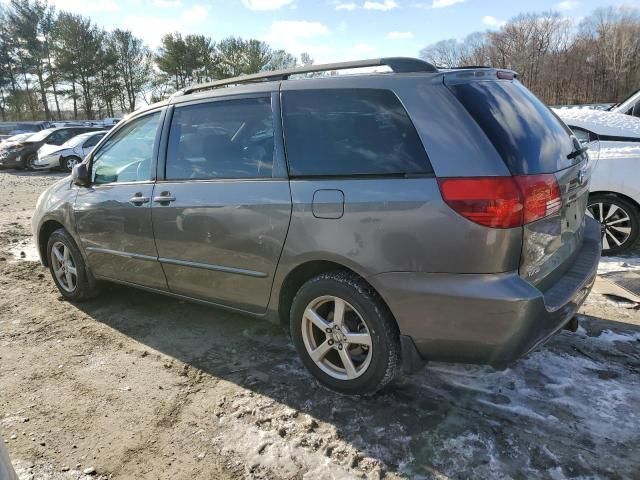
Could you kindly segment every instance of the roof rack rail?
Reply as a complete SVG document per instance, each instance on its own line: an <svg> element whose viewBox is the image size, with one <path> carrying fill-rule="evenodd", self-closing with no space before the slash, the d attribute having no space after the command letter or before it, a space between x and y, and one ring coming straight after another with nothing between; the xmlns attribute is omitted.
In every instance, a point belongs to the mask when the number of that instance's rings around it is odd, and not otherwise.
<svg viewBox="0 0 640 480"><path fill-rule="evenodd" d="M268 71L195 85L186 88L173 95L185 95L204 90L212 89L230 85L258 82L269 81L287 80L291 75L329 71L381 66L387 66L395 73L416 73L420 72L429 73L434 73L438 71L436 67L425 61L418 59L407 57L390 57L384 58L332 63L306 66L274 71Z"/></svg>

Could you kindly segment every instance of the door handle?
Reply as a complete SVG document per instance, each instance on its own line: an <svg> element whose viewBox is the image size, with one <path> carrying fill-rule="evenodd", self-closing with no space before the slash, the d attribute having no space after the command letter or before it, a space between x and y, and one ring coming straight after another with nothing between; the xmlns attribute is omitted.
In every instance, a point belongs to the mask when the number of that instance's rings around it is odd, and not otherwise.
<svg viewBox="0 0 640 480"><path fill-rule="evenodd" d="M129 199L129 202L137 206L144 204L149 202L149 197L147 197L143 196L141 192L139 192Z"/></svg>
<svg viewBox="0 0 640 480"><path fill-rule="evenodd" d="M163 192L158 196L153 197L153 201L157 203L163 204L167 204L176 200L175 196L172 196L170 192Z"/></svg>

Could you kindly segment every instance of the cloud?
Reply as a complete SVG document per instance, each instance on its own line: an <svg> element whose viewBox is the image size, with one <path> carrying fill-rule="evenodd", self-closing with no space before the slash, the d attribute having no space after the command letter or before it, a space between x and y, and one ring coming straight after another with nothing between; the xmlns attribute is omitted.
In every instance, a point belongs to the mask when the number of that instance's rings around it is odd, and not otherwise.
<svg viewBox="0 0 640 480"><path fill-rule="evenodd" d="M388 39L409 39L413 38L413 33L409 31L403 32L395 31L391 31L393 32L388 32L387 35L386 35Z"/></svg>
<svg viewBox="0 0 640 480"><path fill-rule="evenodd" d="M97 12L114 12L119 10L119 7L115 0L50 0L50 4L54 6L59 10L69 11L69 12L85 14Z"/></svg>
<svg viewBox="0 0 640 480"><path fill-rule="evenodd" d="M130 30L137 36L143 39L151 48L155 49L160 45L162 37L168 33L179 32L184 35L192 33L202 33L206 34L209 30L206 24L208 16L208 8L203 5L195 5L182 11L179 16L165 17L156 17L144 15L133 15L125 17L121 26L126 29ZM154 28L148 28L151 24Z"/></svg>
<svg viewBox="0 0 640 480"><path fill-rule="evenodd" d="M294 0L242 0L242 2L246 8L256 11L266 11L277 10L285 6L292 4Z"/></svg>
<svg viewBox="0 0 640 480"><path fill-rule="evenodd" d="M376 10L385 11L397 8L399 6L395 0L385 0L381 2L379 1L371 1L369 0L364 2L363 8L369 10Z"/></svg>
<svg viewBox="0 0 640 480"><path fill-rule="evenodd" d="M560 11L568 11L576 8L579 4L579 2L575 0L566 0L561 2L560 2L555 5L555 9L556 9Z"/></svg>
<svg viewBox="0 0 640 480"><path fill-rule="evenodd" d="M152 0L152 6L156 7L157 8L174 8L182 6L182 1L180 0Z"/></svg>
<svg viewBox="0 0 640 480"><path fill-rule="evenodd" d="M300 20L301 21L273 21L266 35L262 39L275 49L283 49L295 55L298 55L303 52L308 52L315 58L320 51L324 51L325 47L317 43L318 38L326 37L330 32L328 28L320 22Z"/></svg>
<svg viewBox="0 0 640 480"><path fill-rule="evenodd" d="M355 9L356 8L356 4L354 3L339 3L335 5L335 10L344 10L351 11Z"/></svg>
<svg viewBox="0 0 640 480"><path fill-rule="evenodd" d="M181 15L181 19L185 22L190 23L196 23L204 21L208 15L208 7L201 5L194 5L188 9L184 10Z"/></svg>
<svg viewBox="0 0 640 480"><path fill-rule="evenodd" d="M506 21L500 20L495 17L489 15L482 17L482 22L486 25L493 28L498 28L504 26L506 23Z"/></svg>
<svg viewBox="0 0 640 480"><path fill-rule="evenodd" d="M467 0L433 0L431 7L434 8L444 8L449 7L456 4L465 2Z"/></svg>

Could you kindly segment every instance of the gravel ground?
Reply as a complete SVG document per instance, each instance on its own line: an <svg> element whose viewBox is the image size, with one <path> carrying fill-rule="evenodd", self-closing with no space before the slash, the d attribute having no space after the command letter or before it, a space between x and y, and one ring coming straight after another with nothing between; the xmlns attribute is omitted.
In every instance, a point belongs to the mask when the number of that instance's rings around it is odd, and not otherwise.
<svg viewBox="0 0 640 480"><path fill-rule="evenodd" d="M0 233L0 435L6 442L21 479L138 479L459 478L640 478L640 312L635 305L592 294L581 311L581 326L577 333L564 332L502 373L485 367L433 363L416 375L403 378L373 398L347 398L320 388L297 359L293 348L279 327L254 319L119 286L108 286L99 298L76 306L61 300L46 269L31 260L29 218L38 194L61 175L0 171ZM606 269L640 264L634 256L607 261Z"/></svg>

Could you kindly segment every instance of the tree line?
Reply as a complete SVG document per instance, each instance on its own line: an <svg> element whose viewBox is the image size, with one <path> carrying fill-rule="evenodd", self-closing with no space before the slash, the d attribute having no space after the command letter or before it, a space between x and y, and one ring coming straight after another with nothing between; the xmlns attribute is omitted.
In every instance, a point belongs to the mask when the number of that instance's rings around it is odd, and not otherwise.
<svg viewBox="0 0 640 480"><path fill-rule="evenodd" d="M260 40L231 37L216 41L205 35L186 35L171 33L164 36L155 52L129 30L106 31L89 18L69 12L58 11L46 0L11 0L6 4L0 4L0 120L69 119L110 117L135 110L140 104L157 101L190 84L313 63L313 59L306 53L298 59L284 50L275 50ZM496 31L476 32L461 40L449 39L427 46L420 51L420 56L441 67L468 65L488 65L516 70L522 82L548 104L616 102L640 87L640 10L628 7L610 7L596 10L576 24L554 12L523 14L512 19Z"/></svg>
<svg viewBox="0 0 640 480"><path fill-rule="evenodd" d="M555 12L522 14L512 19L496 31L474 32L461 41L453 39L445 40L429 45L420 51L421 57L439 66L448 67L463 65L489 65L501 68L509 68L518 72L520 80L547 104L614 103L622 100L632 92L640 89L640 10L629 7L598 8L577 24Z"/></svg>
<svg viewBox="0 0 640 480"><path fill-rule="evenodd" d="M0 5L0 120L87 119L116 116L123 112L130 112L139 107L140 102L153 103L190 84L258 72L314 63L309 55L303 53L299 60L284 50L274 50L260 40L230 37L217 42L204 35L185 35L173 33L164 36L158 49L154 52L130 31L118 29L109 32L99 27L89 18L69 12L58 12L45 0L11 0L6 6Z"/></svg>

